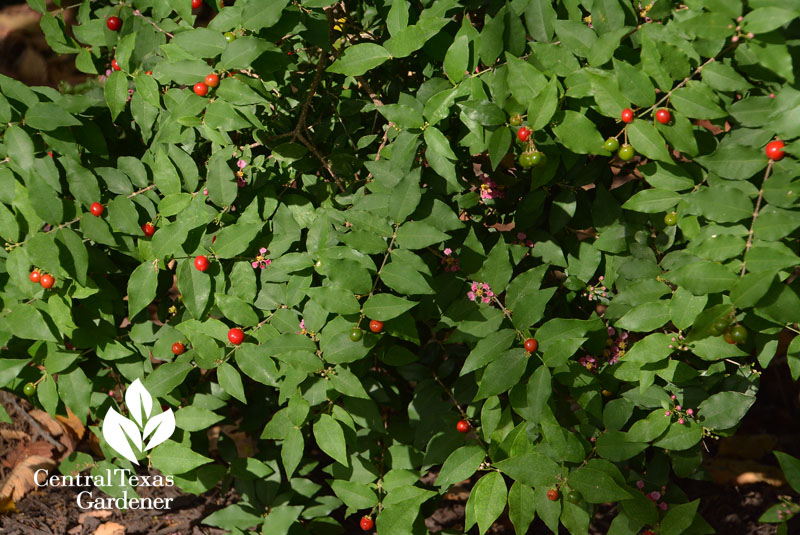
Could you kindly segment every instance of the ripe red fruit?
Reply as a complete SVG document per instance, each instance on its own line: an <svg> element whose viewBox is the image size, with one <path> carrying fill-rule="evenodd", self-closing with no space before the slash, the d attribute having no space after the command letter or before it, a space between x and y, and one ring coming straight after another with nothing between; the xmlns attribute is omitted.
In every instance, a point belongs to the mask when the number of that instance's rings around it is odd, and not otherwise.
<svg viewBox="0 0 800 535"><path fill-rule="evenodd" d="M526 339L524 343L524 347L527 352L531 353L535 352L538 348L538 343L535 339L531 338L527 339Z"/></svg>
<svg viewBox="0 0 800 535"><path fill-rule="evenodd" d="M364 516L360 521L360 526L362 530L367 531L371 530L374 526L374 522L372 518L368 516Z"/></svg>
<svg viewBox="0 0 800 535"><path fill-rule="evenodd" d="M192 9L197 9L201 7L202 5L202 0L191 0L191 3Z"/></svg>
<svg viewBox="0 0 800 535"><path fill-rule="evenodd" d="M41 278L41 274L38 270L34 270L30 273L29 277L30 281L34 283L39 283Z"/></svg>
<svg viewBox="0 0 800 535"><path fill-rule="evenodd" d="M52 276L48 274L41 275L39 283L43 288L47 289L51 288L54 284L55 280Z"/></svg>
<svg viewBox="0 0 800 535"><path fill-rule="evenodd" d="M155 232L155 228L153 224L149 222L147 222L141 226L141 228L143 232L147 237L151 237Z"/></svg>
<svg viewBox="0 0 800 535"><path fill-rule="evenodd" d="M97 202L93 202L90 207L90 211L94 216L98 217L102 215L104 211L104 206Z"/></svg>
<svg viewBox="0 0 800 535"><path fill-rule="evenodd" d="M120 71L121 69L116 59L112 59L111 64L113 70L116 71Z"/></svg>
<svg viewBox="0 0 800 535"><path fill-rule="evenodd" d="M197 82L193 87L193 89L194 93L200 96L206 96L209 88L207 84L203 82Z"/></svg>
<svg viewBox="0 0 800 535"><path fill-rule="evenodd" d="M648 530L643 531L641 535L655 535L653 531L648 529Z"/></svg>
<svg viewBox="0 0 800 535"><path fill-rule="evenodd" d="M203 272L207 270L209 266L209 261L207 257L203 255L200 255L195 258L194 263L195 268L199 271Z"/></svg>
<svg viewBox="0 0 800 535"><path fill-rule="evenodd" d="M517 136L520 141L524 142L528 140L532 132L528 127L524 126L521 126L517 132Z"/></svg>
<svg viewBox="0 0 800 535"><path fill-rule="evenodd" d="M176 355L180 355L185 352L185 347L183 343L179 342L177 342L172 345L171 351Z"/></svg>
<svg viewBox="0 0 800 535"><path fill-rule="evenodd" d="M559 498L559 491L556 489L549 489L547 492L547 498L551 501L557 501Z"/></svg>
<svg viewBox="0 0 800 535"><path fill-rule="evenodd" d="M204 81L207 86L214 88L218 86L219 84L219 77L216 73L211 73L205 77Z"/></svg>
<svg viewBox="0 0 800 535"><path fill-rule="evenodd" d="M371 320L369 324L369 328L371 332L376 333L378 333L382 331L384 326L383 322L376 320Z"/></svg>
<svg viewBox="0 0 800 535"><path fill-rule="evenodd" d="M470 430L471 426L469 422L463 419L458 422L456 427L458 431L462 433L466 433Z"/></svg>
<svg viewBox="0 0 800 535"><path fill-rule="evenodd" d="M116 16L112 16L107 19L107 26L109 30L114 31L119 31L122 25L122 22L120 18Z"/></svg>
<svg viewBox="0 0 800 535"><path fill-rule="evenodd" d="M765 151L768 158L775 161L780 160L785 156L783 149L785 145L784 141L779 140L775 140L767 144Z"/></svg>
<svg viewBox="0 0 800 535"><path fill-rule="evenodd" d="M237 328L231 328L228 333L228 338L231 343L235 345L241 344L244 339L245 335L241 329Z"/></svg>
<svg viewBox="0 0 800 535"><path fill-rule="evenodd" d="M621 120L625 123L630 123L634 120L634 115L633 111L629 108L625 108L621 113Z"/></svg>
<svg viewBox="0 0 800 535"><path fill-rule="evenodd" d="M671 114L669 110L664 108L657 110L656 115L655 113L655 118L658 122L662 124L668 124L671 120Z"/></svg>

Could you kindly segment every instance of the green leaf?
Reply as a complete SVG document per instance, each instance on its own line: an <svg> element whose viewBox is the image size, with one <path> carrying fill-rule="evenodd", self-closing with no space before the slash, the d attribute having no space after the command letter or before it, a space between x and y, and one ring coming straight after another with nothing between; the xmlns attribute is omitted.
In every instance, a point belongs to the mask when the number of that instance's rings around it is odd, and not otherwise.
<svg viewBox="0 0 800 535"><path fill-rule="evenodd" d="M478 525L480 535L485 534L504 509L507 501L507 488L502 474L495 472L489 472L478 480L469 495L468 502L473 502L472 509L468 503L466 525L472 525L469 512L471 510Z"/></svg>
<svg viewBox="0 0 800 535"><path fill-rule="evenodd" d="M58 376L58 388L59 396L64 402L80 420L84 424L86 423L89 410L89 404L92 391L92 383L88 378L81 368L77 366L67 373L62 372Z"/></svg>
<svg viewBox="0 0 800 535"><path fill-rule="evenodd" d="M105 98L111 113L112 120L116 119L126 105L128 96L128 80L126 74L120 71L115 71L110 74L106 80L104 90Z"/></svg>
<svg viewBox="0 0 800 535"><path fill-rule="evenodd" d="M616 326L623 329L636 332L646 332L655 330L662 326L670 320L670 310L668 302L663 300L650 302L641 304L633 307L621 318L616 322Z"/></svg>
<svg viewBox="0 0 800 535"><path fill-rule="evenodd" d="M444 69L447 76L453 84L459 83L463 78L468 67L469 55L469 39L467 35L461 35L454 40L448 49L444 59ZM393 2L392 11L396 8Z"/></svg>
<svg viewBox="0 0 800 535"><path fill-rule="evenodd" d="M143 382L148 391L155 397L162 397L173 391L178 385L182 384L188 373L194 369L191 364L184 362L167 362L157 367Z"/></svg>
<svg viewBox="0 0 800 535"><path fill-rule="evenodd" d="M560 86L557 77L553 77L535 98L529 100L527 120L530 127L534 131L542 129L549 124L555 113L558 107L558 101Z"/></svg>
<svg viewBox="0 0 800 535"><path fill-rule="evenodd" d="M605 472L586 466L573 471L569 475L569 481L570 487L575 489L582 495L583 499L589 503L597 503L612 502L631 498L631 494L617 483L614 479Z"/></svg>
<svg viewBox="0 0 800 535"><path fill-rule="evenodd" d="M57 339L57 332L51 320L36 308L32 306L20 303L10 306L11 311L3 318L4 327L10 331L16 337L31 340L41 340L55 342L60 340L60 335Z"/></svg>
<svg viewBox="0 0 800 535"><path fill-rule="evenodd" d="M469 354L461 370L460 375L464 375L470 372L481 368L489 364L511 346L516 337L516 333L508 328L491 334L486 337L479 340L475 347Z"/></svg>
<svg viewBox="0 0 800 535"><path fill-rule="evenodd" d="M516 533L527 533L530 525L535 517L535 503L533 488L518 481L514 481L508 495L509 518L513 525Z"/></svg>
<svg viewBox="0 0 800 535"><path fill-rule="evenodd" d="M789 485L797 492L800 492L800 460L792 456L782 452L773 452L777 459Z"/></svg>
<svg viewBox="0 0 800 535"><path fill-rule="evenodd" d="M165 474L182 474L208 463L213 460L195 452L189 447L171 440L167 440L152 450L150 454L150 461L155 468Z"/></svg>
<svg viewBox="0 0 800 535"><path fill-rule="evenodd" d="M363 43L352 46L346 49L345 53L331 65L326 69L330 72L342 74L349 76L359 76L364 74L368 71L382 64L391 57L390 52L380 45L372 43Z"/></svg>
<svg viewBox="0 0 800 535"><path fill-rule="evenodd" d="M742 31L756 33L754 34L766 33L779 28L791 22L797 18L799 13L797 10L768 6L770 7L759 7L747 14L741 22Z"/></svg>
<svg viewBox="0 0 800 535"><path fill-rule="evenodd" d="M704 66L702 70L702 78L704 83L719 91L746 91L753 86L731 66L727 64L717 61Z"/></svg>
<svg viewBox="0 0 800 535"><path fill-rule="evenodd" d="M510 477L514 480L535 488L540 487L548 488L555 484L558 474L561 473L561 468L557 463L540 453L531 451L521 455L511 457L507 459L494 463L494 466Z"/></svg>
<svg viewBox="0 0 800 535"><path fill-rule="evenodd" d="M583 114L570 110L558 112L554 115L553 121L557 124L553 128L553 132L564 146L575 153L584 154L599 154L604 151L603 146L604 140L593 122Z"/></svg>
<svg viewBox="0 0 800 535"><path fill-rule="evenodd" d="M267 4L263 4L258 2L253 2L246 4L242 16L242 25L249 30L256 31L274 26L280 20L282 12L288 3L288 0L274 0Z"/></svg>
<svg viewBox="0 0 800 535"><path fill-rule="evenodd" d="M132 318L151 303L154 299L156 295L157 282L158 276L158 270L152 262L144 262L134 269L129 279L127 288L128 292L128 309L129 318Z"/></svg>
<svg viewBox="0 0 800 535"><path fill-rule="evenodd" d="M367 317L381 321L386 321L397 317L417 305L417 303L406 299L389 294L382 293L371 296L363 306L363 312Z"/></svg>
<svg viewBox="0 0 800 535"><path fill-rule="evenodd" d="M397 244L401 247L414 250L424 248L444 241L450 238L450 236L438 230L432 226L426 223L418 221L409 221L401 225L397 231Z"/></svg>
<svg viewBox="0 0 800 535"><path fill-rule="evenodd" d="M419 185L419 173L412 172L405 175L392 190L392 199L389 206L389 217L396 223L401 223L412 214L420 202L421 196L421 191ZM436 130L432 127L427 130Z"/></svg>
<svg viewBox="0 0 800 535"><path fill-rule="evenodd" d="M356 509L370 509L378 503L378 497L374 490L367 485L363 483L353 481L335 480L331 483L331 487L334 492L349 508Z"/></svg>
<svg viewBox="0 0 800 535"><path fill-rule="evenodd" d="M713 430L723 430L731 428L737 425L748 411L755 401L755 396L748 395L737 392L730 391L716 393L704 401L698 406L697 415L700 421L703 426Z"/></svg>
<svg viewBox="0 0 800 535"><path fill-rule="evenodd" d="M240 374L233 366L226 362L223 362L217 369L217 376L219 383L223 390L243 403L247 404L243 385Z"/></svg>
<svg viewBox="0 0 800 535"><path fill-rule="evenodd" d="M727 267L717 263L705 261L701 261L681 266L665 274L664 278L687 289L695 295L700 295L728 291L737 279L736 275Z"/></svg>
<svg viewBox="0 0 800 535"><path fill-rule="evenodd" d="M508 84L513 97L521 104L529 109L534 109L532 102L548 84L547 78L532 65L524 60L508 55Z"/></svg>
<svg viewBox="0 0 800 535"><path fill-rule="evenodd" d="M688 503L672 506L665 516L662 519L660 524L661 528L660 533L663 535L678 535L686 532L695 520L697 509L701 500L697 499Z"/></svg>
<svg viewBox="0 0 800 535"><path fill-rule="evenodd" d="M411 295L420 294L433 294L434 290L422 275L415 269L409 265L401 262L391 262L386 264L381 272L381 279L384 284L401 294Z"/></svg>
<svg viewBox="0 0 800 535"><path fill-rule="evenodd" d="M157 258L166 258L182 251L181 246L186 240L188 236L188 230L179 222L175 222L159 228L154 235L151 241L153 255Z"/></svg>
<svg viewBox="0 0 800 535"><path fill-rule="evenodd" d="M471 477L477 470L486 455L482 448L474 444L459 447L449 455L443 464L436 480L436 485L445 490L453 485Z"/></svg>
<svg viewBox="0 0 800 535"><path fill-rule="evenodd" d="M179 46L196 57L207 58L212 58L222 53L226 48L227 42L221 33L202 27L198 27L191 30L178 33L170 42ZM276 1L272 6L281 3Z"/></svg>
<svg viewBox="0 0 800 535"><path fill-rule="evenodd" d="M325 453L344 466L349 466L346 445L343 432L339 423L330 416L323 413L313 427L313 433L318 446Z"/></svg>
<svg viewBox="0 0 800 535"><path fill-rule="evenodd" d="M696 161L712 172L723 178L735 180L741 180L749 178L764 168L768 162L764 152L754 148L728 143L721 143L715 152L709 155L697 157Z"/></svg>
<svg viewBox="0 0 800 535"><path fill-rule="evenodd" d="M205 408L193 406L187 406L178 410L175 414L176 426L189 432L205 430L226 417L215 413L211 410Z"/></svg>
<svg viewBox="0 0 800 535"><path fill-rule="evenodd" d="M769 290L775 278L775 274L772 270L766 272L748 273L738 279L731 290L730 295L731 302L739 309L754 307Z"/></svg>
<svg viewBox="0 0 800 535"><path fill-rule="evenodd" d="M666 358L674 351L669 347L670 343L670 337L662 333L654 333L636 342L626 353L624 357L626 361L633 361L639 363L652 363L660 361Z"/></svg>
<svg viewBox="0 0 800 535"><path fill-rule="evenodd" d="M556 33L562 44L579 57L588 57L597 40L597 34L584 23L572 20L555 20L554 25Z"/></svg>
<svg viewBox="0 0 800 535"><path fill-rule="evenodd" d="M505 352L502 356L490 363L485 370L482 376L477 394L475 396L474 400L484 399L491 396L497 395L510 389L513 385L517 384L525 371L528 363L529 353L521 348L516 348Z"/></svg>
<svg viewBox="0 0 800 535"><path fill-rule="evenodd" d="M673 422L668 429L667 433L653 443L654 446L668 450L682 451L690 448L702 440L703 432L702 426L698 425L695 421L691 420L683 424Z"/></svg>
<svg viewBox="0 0 800 535"><path fill-rule="evenodd" d="M40 102L28 109L25 117L26 125L33 128L46 131L51 131L61 127L81 125L82 123L56 103Z"/></svg>
<svg viewBox="0 0 800 535"><path fill-rule="evenodd" d="M737 188L716 185L708 188L702 188L687 198L692 208L692 213L702 216L709 220L722 223L736 222L745 219L753 218L753 203L742 190Z"/></svg>
<svg viewBox="0 0 800 535"><path fill-rule="evenodd" d="M681 195L673 191L662 189L655 188L643 190L635 194L621 206L626 209L644 213L657 213L664 212L674 207L681 199Z"/></svg>
<svg viewBox="0 0 800 535"><path fill-rule="evenodd" d="M697 81L696 85L692 85L675 90L670 97L670 102L675 109L690 118L695 119L717 119L727 117L728 114L713 101L710 96L714 94L710 89L700 90L699 87L705 87Z"/></svg>
<svg viewBox="0 0 800 535"><path fill-rule="evenodd" d="M651 159L672 163L672 158L663 139L653 124L640 119L636 119L627 126L630 143L640 153Z"/></svg>
<svg viewBox="0 0 800 535"><path fill-rule="evenodd" d="M329 312L339 314L350 314L357 313L360 309L359 303L351 291L339 288L329 287L313 287L305 290L306 294L314 301L318 303L323 309Z"/></svg>

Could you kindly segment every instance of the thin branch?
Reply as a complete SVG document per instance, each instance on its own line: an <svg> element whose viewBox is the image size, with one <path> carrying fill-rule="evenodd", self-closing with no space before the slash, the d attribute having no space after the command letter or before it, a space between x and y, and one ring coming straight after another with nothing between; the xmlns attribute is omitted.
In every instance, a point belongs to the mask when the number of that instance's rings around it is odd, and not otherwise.
<svg viewBox="0 0 800 535"><path fill-rule="evenodd" d="M137 9L133 9L133 15L141 18L146 21L150 24L157 30L165 34L170 38L174 38L173 34L163 29L151 19L145 16Z"/></svg>
<svg viewBox="0 0 800 535"><path fill-rule="evenodd" d="M22 408L13 398L9 397L8 400L10 404L14 407L15 411L19 414L35 429L39 436L52 445L60 452L64 449L64 445L57 441L46 431L41 427L39 423Z"/></svg>
<svg viewBox="0 0 800 535"><path fill-rule="evenodd" d="M746 256L752 246L752 244L754 233L754 226L759 213L764 192L764 185L769 177L770 175L773 164L773 160L770 159L759 191L747 240L740 273L740 277L744 276L746 269Z"/></svg>

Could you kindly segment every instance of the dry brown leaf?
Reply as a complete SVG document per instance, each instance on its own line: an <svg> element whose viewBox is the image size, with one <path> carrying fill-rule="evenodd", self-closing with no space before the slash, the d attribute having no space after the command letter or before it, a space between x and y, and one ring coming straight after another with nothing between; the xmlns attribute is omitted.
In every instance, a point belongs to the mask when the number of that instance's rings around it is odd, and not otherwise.
<svg viewBox="0 0 800 535"><path fill-rule="evenodd" d="M51 458L33 455L24 459L13 469L0 489L0 500L9 499L18 502L26 493L36 487L34 479L34 475L37 470L42 469L50 470L55 468L56 464Z"/></svg>
<svg viewBox="0 0 800 535"><path fill-rule="evenodd" d="M68 408L66 417L59 415L55 418L67 429L73 432L79 441L82 439L85 433L85 427L76 415Z"/></svg>
<svg viewBox="0 0 800 535"><path fill-rule="evenodd" d="M715 482L720 485L741 485L757 483L765 483L775 487L785 486L786 481L779 467L761 464L752 461L718 458L714 458L706 467Z"/></svg>
<svg viewBox="0 0 800 535"><path fill-rule="evenodd" d="M98 526L94 533L96 535L125 535L125 527L122 525L115 522L108 522Z"/></svg>
<svg viewBox="0 0 800 535"><path fill-rule="evenodd" d="M53 453L53 447L49 444L43 441L38 441L24 445L20 444L19 447L11 451L7 457L3 459L2 464L8 467L14 467L27 457L36 456L51 458Z"/></svg>
<svg viewBox="0 0 800 535"><path fill-rule="evenodd" d="M45 411L38 409L32 409L29 413L48 433L55 437L57 437L64 433L63 427Z"/></svg>
<svg viewBox="0 0 800 535"><path fill-rule="evenodd" d="M102 519L108 518L112 515L112 511L108 510L100 510L96 511L90 511L80 514L78 518L78 523L83 524L88 517Z"/></svg>
<svg viewBox="0 0 800 535"><path fill-rule="evenodd" d="M30 436L26 433L22 431L17 430L5 429L0 429L0 437L1 437L7 440L30 440Z"/></svg>

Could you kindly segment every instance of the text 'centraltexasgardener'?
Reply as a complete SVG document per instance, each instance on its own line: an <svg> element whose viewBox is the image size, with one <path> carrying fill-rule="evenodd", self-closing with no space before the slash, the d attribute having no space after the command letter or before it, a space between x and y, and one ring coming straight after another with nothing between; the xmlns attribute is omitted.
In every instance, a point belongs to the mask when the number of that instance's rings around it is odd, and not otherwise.
<svg viewBox="0 0 800 535"><path fill-rule="evenodd" d="M49 475L47 469L40 469L35 472L35 482L38 487L86 487L95 486L100 488L107 487L170 487L174 486L173 476L153 475L139 475L131 473L128 469L117 468L105 470L105 474L101 473L89 475ZM77 494L76 503L80 509L94 509L98 510L118 508L123 509L164 510L169 509L173 498L158 497L128 498L128 488L124 488L121 497L114 498L109 496L95 496L92 490L85 490Z"/></svg>

